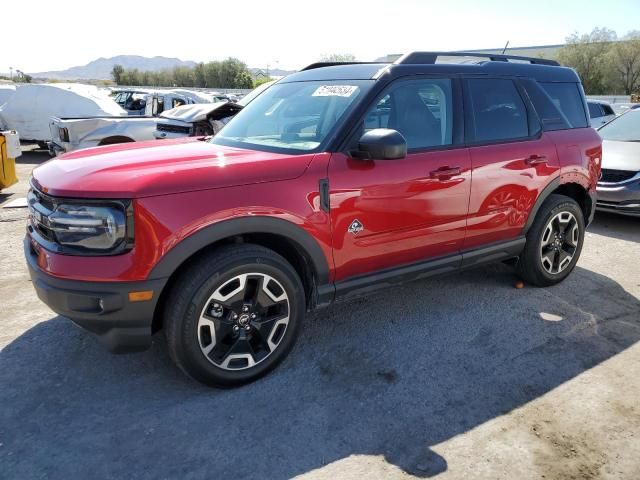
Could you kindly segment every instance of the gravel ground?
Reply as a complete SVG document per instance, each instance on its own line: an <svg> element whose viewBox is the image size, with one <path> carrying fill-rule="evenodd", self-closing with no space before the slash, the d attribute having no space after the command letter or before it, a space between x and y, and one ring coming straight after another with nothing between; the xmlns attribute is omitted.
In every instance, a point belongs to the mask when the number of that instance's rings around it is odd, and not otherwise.
<svg viewBox="0 0 640 480"><path fill-rule="evenodd" d="M638 479L640 470L640 220L599 214L589 230L579 267L564 283L549 289L514 289L515 277L509 266L494 265L404 286L308 316L303 337L284 364L264 380L236 390L211 390L187 379L170 363L161 337L147 353L118 356L107 353L93 337L52 312L37 299L29 281L21 249L26 211L0 209L0 322L0 478L151 478L334 479L434 477L450 479ZM19 161L20 183L0 194L0 204L24 194L29 171L47 158L43 153L27 152Z"/></svg>

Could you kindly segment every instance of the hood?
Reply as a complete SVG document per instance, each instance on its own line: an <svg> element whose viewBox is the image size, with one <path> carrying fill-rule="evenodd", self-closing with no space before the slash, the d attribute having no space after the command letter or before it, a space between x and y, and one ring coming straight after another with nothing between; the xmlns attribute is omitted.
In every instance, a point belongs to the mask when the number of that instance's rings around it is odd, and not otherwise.
<svg viewBox="0 0 640 480"><path fill-rule="evenodd" d="M635 171L640 171L640 142L631 142L607 140L603 140L602 145L602 168L607 169Z"/></svg>
<svg viewBox="0 0 640 480"><path fill-rule="evenodd" d="M63 197L127 199L169 194L291 179L303 175L314 154L288 155L219 146L190 137L173 140L164 140L105 146L71 152L46 162L33 171L33 178L37 187L50 195Z"/></svg>
<svg viewBox="0 0 640 480"><path fill-rule="evenodd" d="M229 102L218 102L220 103L198 104L180 106L163 112L160 117L172 120L177 120L189 123L203 121L209 119L218 120L229 116L233 116L241 110L242 106Z"/></svg>

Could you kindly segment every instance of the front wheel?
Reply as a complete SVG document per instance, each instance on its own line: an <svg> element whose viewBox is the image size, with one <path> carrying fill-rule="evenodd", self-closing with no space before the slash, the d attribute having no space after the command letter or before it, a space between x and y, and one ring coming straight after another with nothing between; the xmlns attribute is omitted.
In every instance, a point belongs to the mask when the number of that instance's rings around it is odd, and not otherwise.
<svg viewBox="0 0 640 480"><path fill-rule="evenodd" d="M584 215L576 201L563 195L553 194L542 205L527 235L525 247L520 257L518 265L518 273L529 283L539 286L548 286L558 283L566 278L575 267L582 249L585 231Z"/></svg>
<svg viewBox="0 0 640 480"><path fill-rule="evenodd" d="M259 246L246 244L226 247L207 255L181 273L168 297L164 314L165 332L170 355L178 366L189 375L202 383L218 386L236 386L253 381L276 367L286 356L295 342L304 313L304 297L302 285L296 272L286 260L271 250Z"/></svg>

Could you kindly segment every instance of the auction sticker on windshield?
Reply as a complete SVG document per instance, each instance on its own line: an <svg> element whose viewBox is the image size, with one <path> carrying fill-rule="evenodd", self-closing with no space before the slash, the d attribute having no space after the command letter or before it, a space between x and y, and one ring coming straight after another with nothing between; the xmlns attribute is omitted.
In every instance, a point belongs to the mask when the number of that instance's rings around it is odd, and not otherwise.
<svg viewBox="0 0 640 480"><path fill-rule="evenodd" d="M353 93L357 91L358 87L357 86L343 85L324 85L317 88L311 96L331 96L350 97Z"/></svg>

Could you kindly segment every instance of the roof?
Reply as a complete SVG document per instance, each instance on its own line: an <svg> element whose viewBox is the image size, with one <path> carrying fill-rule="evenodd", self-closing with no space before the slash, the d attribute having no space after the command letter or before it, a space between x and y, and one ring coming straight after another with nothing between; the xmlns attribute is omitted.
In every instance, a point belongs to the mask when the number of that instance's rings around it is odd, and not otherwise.
<svg viewBox="0 0 640 480"><path fill-rule="evenodd" d="M375 79L383 75L397 76L430 73L448 75L464 74L526 77L547 82L580 82L577 74L570 68L559 66L556 62L543 59L492 54L481 54L474 52L414 52L403 56L393 63L360 63L326 64L320 63L312 64L301 71L284 78L280 83L285 83L302 81L355 80ZM463 63L436 63L439 57L456 60L460 58ZM464 63L468 56L482 61ZM482 56L489 59L482 60Z"/></svg>
<svg viewBox="0 0 640 480"><path fill-rule="evenodd" d="M361 80L372 79L377 72L389 65L382 63L373 63L369 64L357 63L346 63L339 65L335 65L305 70L284 77L279 83L286 83L302 81L321 80Z"/></svg>

